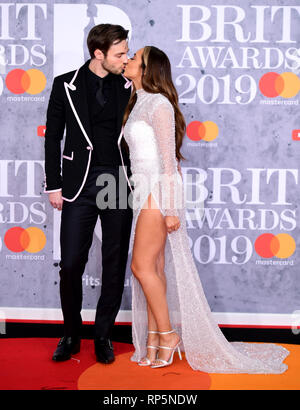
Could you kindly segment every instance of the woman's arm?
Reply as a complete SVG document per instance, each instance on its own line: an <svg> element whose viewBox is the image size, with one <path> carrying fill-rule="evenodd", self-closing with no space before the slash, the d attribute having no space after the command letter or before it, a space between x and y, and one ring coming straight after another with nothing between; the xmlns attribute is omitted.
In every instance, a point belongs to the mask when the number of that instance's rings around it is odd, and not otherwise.
<svg viewBox="0 0 300 410"><path fill-rule="evenodd" d="M178 216L178 205L176 199L177 189L176 191L178 174L177 173L177 168L178 164L176 158L175 129L174 111L172 105L163 101L154 108L151 114L151 120L155 135L162 166L162 174L161 178L163 207L165 211L167 228L171 231L178 228L180 224Z"/></svg>

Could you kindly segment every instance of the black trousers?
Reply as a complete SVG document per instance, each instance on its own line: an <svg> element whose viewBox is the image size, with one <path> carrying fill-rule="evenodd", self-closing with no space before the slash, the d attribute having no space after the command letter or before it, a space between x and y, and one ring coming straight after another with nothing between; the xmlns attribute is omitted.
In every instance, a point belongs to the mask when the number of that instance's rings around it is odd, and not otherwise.
<svg viewBox="0 0 300 410"><path fill-rule="evenodd" d="M109 338L121 303L127 263L132 220L132 210L128 205L126 209L120 209L119 180L119 167L93 166L89 171L85 184L79 196L72 202L64 201L62 209L60 237L61 255L60 268L60 291L61 303L64 320L64 332L66 336L80 336L82 321L81 315L82 303L82 278L88 258L89 250L92 243L94 229L99 215L102 229L102 279L101 294L97 305L95 321L95 337L102 337ZM101 174L110 174L114 176L116 181L116 209L100 209L97 205L96 200L97 194L108 185L96 186L96 179ZM127 186L126 195L127 200L129 190ZM122 201L124 202L124 195Z"/></svg>

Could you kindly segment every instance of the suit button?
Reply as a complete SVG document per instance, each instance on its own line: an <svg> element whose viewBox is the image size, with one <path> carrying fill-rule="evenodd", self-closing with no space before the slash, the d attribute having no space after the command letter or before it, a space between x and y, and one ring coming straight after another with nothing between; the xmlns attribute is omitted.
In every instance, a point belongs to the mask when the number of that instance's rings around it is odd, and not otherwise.
<svg viewBox="0 0 300 410"><path fill-rule="evenodd" d="M87 150L91 150L92 148L89 146L86 147Z"/></svg>

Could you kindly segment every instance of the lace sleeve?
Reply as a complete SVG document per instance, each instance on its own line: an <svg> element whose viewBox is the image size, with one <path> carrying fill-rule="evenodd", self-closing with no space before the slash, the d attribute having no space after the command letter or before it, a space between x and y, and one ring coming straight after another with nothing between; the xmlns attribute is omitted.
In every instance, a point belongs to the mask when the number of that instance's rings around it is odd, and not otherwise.
<svg viewBox="0 0 300 410"><path fill-rule="evenodd" d="M166 217L167 216L178 216L176 196L177 194L177 165L176 156L175 133L175 126L174 111L172 105L167 101L161 100L159 104L155 104L150 115L152 125L157 143L159 154L160 154L162 170L161 181L160 179L162 190L162 202Z"/></svg>

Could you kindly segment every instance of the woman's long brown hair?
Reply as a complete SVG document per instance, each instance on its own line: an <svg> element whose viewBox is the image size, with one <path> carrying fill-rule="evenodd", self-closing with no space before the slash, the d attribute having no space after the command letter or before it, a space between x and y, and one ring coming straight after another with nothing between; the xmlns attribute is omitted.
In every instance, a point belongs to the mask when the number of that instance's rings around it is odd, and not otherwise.
<svg viewBox="0 0 300 410"><path fill-rule="evenodd" d="M180 152L184 135L185 135L186 125L183 115L180 111L177 92L172 80L171 69L171 65L169 59L165 53L159 49L153 46L145 46L142 56L142 86L145 91L151 93L160 93L168 99L174 108L175 120L175 133L176 153L176 157L178 160L185 159ZM123 124L124 126L137 100L136 90L134 89L132 93L123 118Z"/></svg>

